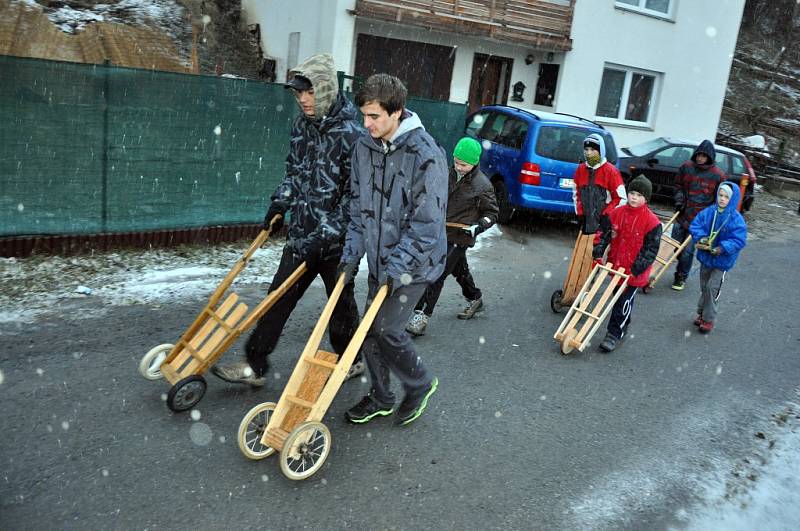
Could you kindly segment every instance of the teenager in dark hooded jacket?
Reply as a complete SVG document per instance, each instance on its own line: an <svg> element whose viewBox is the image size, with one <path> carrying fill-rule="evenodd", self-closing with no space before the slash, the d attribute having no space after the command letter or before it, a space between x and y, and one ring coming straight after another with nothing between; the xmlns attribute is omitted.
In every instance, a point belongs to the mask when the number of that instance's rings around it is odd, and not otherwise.
<svg viewBox="0 0 800 531"><path fill-rule="evenodd" d="M311 57L290 71L295 76L287 82L287 88L293 91L301 112L293 124L285 177L271 196L271 202L263 225L266 229L277 214L282 217L272 225L273 232L281 227L288 212L290 216L287 237L280 263L270 285L269 292L278 288L301 263L305 262L307 271L275 304L259 321L246 343L246 361L212 367L212 372L225 381L261 386L268 367L268 356L275 348L287 319L313 280L320 275L329 296L338 280L337 268L342 252L349 215L351 156L354 145L366 133L357 120L357 111L339 90L335 65L331 54L319 54ZM329 334L333 349L339 354L343 353L354 333L359 321L358 309L354 297L354 285L351 278L341 294L330 321ZM364 362L358 357L351 368L350 377L364 372Z"/></svg>
<svg viewBox="0 0 800 531"><path fill-rule="evenodd" d="M715 202L717 188L721 182L726 180L725 174L715 164L715 149L713 143L709 140L704 140L695 150L690 160L681 165L675 179L675 209L681 213L673 225L671 237L679 242L683 242L689 234L689 226L699 212ZM678 257L672 289L680 291L684 288L686 279L690 271L695 254L694 241L690 241Z"/></svg>

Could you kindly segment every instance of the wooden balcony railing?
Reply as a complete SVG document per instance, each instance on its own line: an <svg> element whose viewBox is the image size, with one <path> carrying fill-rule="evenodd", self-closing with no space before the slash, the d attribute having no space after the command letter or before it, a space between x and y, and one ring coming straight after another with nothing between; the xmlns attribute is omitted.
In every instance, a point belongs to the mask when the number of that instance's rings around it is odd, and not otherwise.
<svg viewBox="0 0 800 531"><path fill-rule="evenodd" d="M572 46L570 35L575 0L557 1L547 0L357 0L355 14L365 18L490 39L509 43L540 47L560 51L569 51Z"/></svg>

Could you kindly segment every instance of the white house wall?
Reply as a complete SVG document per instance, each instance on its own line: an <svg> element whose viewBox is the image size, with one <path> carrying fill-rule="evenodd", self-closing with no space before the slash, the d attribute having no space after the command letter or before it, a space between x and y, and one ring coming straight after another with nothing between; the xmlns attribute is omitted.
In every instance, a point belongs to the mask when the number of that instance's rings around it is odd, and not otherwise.
<svg viewBox="0 0 800 531"><path fill-rule="evenodd" d="M595 115L604 66L606 62L663 73L651 127L636 128L604 124L614 135L619 146L631 145L658 136L673 136L692 139L714 138L718 125L745 0L674 0L673 21L660 19L616 7L614 0L577 0L572 28L573 50L567 54L557 94L557 111L571 113L593 118L602 123L603 119Z"/></svg>
<svg viewBox="0 0 800 531"><path fill-rule="evenodd" d="M298 63L306 58L317 53L332 53L338 70L348 71L353 60L354 43L353 39L355 19L346 11L354 9L355 0L242 0L244 17L248 24L260 24L263 53L276 61L276 75L278 83L285 81L287 69L297 65L288 64L289 44L289 35L294 32L300 33L298 53Z"/></svg>

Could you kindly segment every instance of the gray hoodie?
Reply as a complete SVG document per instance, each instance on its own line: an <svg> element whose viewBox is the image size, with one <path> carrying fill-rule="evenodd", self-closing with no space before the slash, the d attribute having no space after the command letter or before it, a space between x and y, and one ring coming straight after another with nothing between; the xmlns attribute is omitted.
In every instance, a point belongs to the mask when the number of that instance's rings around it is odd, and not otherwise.
<svg viewBox="0 0 800 531"><path fill-rule="evenodd" d="M396 283L433 283L444 270L447 244L445 229L448 189L448 167L444 151L425 130L416 114L406 110L400 125L388 144L365 135L358 141L353 152L352 163L350 216L342 262L355 263L366 253L371 277L382 285L389 276Z"/></svg>

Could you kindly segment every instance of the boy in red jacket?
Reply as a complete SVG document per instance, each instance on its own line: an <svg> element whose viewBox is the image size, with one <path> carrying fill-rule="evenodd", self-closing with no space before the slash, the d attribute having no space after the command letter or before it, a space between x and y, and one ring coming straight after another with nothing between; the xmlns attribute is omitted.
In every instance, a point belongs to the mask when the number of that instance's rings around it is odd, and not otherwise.
<svg viewBox="0 0 800 531"><path fill-rule="evenodd" d="M612 352L624 335L629 324L635 295L638 288L646 286L649 281L651 267L658 253L662 231L662 224L647 205L652 194L652 183L643 175L639 175L628 184L627 204L613 210L609 213L610 225L601 229L599 242L593 249L593 256L596 260L601 258L610 242L607 260L615 268L623 267L626 273L630 276L627 286L613 307L606 335L600 345L600 349L605 352Z"/></svg>

